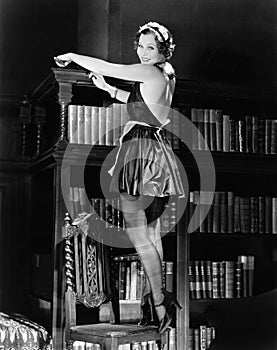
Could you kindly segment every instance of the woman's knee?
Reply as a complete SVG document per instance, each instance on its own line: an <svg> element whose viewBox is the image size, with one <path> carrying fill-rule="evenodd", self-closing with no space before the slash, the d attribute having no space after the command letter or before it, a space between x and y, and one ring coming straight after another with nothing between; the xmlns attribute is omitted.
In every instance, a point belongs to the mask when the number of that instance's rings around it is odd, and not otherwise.
<svg viewBox="0 0 277 350"><path fill-rule="evenodd" d="M146 222L145 215L143 212L138 212L134 213L124 212L123 210L123 215L125 222L127 228L134 228L145 227Z"/></svg>

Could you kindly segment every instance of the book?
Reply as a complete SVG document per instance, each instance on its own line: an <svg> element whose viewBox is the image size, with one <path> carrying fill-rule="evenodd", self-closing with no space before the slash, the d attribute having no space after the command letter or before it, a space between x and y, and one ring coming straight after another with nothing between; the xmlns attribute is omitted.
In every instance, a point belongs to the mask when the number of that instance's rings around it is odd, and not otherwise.
<svg viewBox="0 0 277 350"><path fill-rule="evenodd" d="M222 116L223 122L222 120L223 126L223 141L222 139L223 147L223 151L225 152L229 152L230 150L230 116L228 115L224 115Z"/></svg>
<svg viewBox="0 0 277 350"><path fill-rule="evenodd" d="M233 233L234 231L234 194L232 191L228 191L227 194L227 231L229 233Z"/></svg>
<svg viewBox="0 0 277 350"><path fill-rule="evenodd" d="M84 106L84 143L86 144L90 144L92 143L91 132L91 106Z"/></svg>
<svg viewBox="0 0 277 350"><path fill-rule="evenodd" d="M207 150L211 148L210 135L210 113L209 109L204 109L204 135L205 145L204 149Z"/></svg>
<svg viewBox="0 0 277 350"><path fill-rule="evenodd" d="M222 110L216 110L215 112L216 130L216 150L219 151L223 151L223 114Z"/></svg>
<svg viewBox="0 0 277 350"><path fill-rule="evenodd" d="M173 268L174 266L172 261L166 261L165 264L165 286L167 291L172 292L173 292Z"/></svg>
<svg viewBox="0 0 277 350"><path fill-rule="evenodd" d="M225 268L225 298L234 298L234 284L235 278L234 274L235 272L234 268L235 264L234 261L226 261L224 262Z"/></svg>
<svg viewBox="0 0 277 350"><path fill-rule="evenodd" d="M214 109L210 109L209 113L210 121L210 147L211 151L215 151L217 150L216 141L216 111Z"/></svg>
<svg viewBox="0 0 277 350"><path fill-rule="evenodd" d="M277 234L277 197L273 197L272 200L272 232L273 234Z"/></svg>
<svg viewBox="0 0 277 350"><path fill-rule="evenodd" d="M200 150L205 150L205 142L204 136L205 138L204 120L204 111L202 108L198 108L197 110L196 108L197 118L197 123L199 132L198 133L198 145L197 149Z"/></svg>
<svg viewBox="0 0 277 350"><path fill-rule="evenodd" d="M105 145L110 146L114 145L114 139L113 141L114 133L113 135L114 121L114 109L113 104L112 106L106 107L106 121L105 125L106 129L105 134Z"/></svg>
<svg viewBox="0 0 277 350"><path fill-rule="evenodd" d="M220 199L220 193L221 192L217 191L214 193L213 208L213 233L220 233L220 206L221 208Z"/></svg>
<svg viewBox="0 0 277 350"><path fill-rule="evenodd" d="M78 138L77 141L78 144L84 144L85 142L85 117L84 110L85 106L83 105L77 105L77 125L78 129L77 130L77 134Z"/></svg>
<svg viewBox="0 0 277 350"><path fill-rule="evenodd" d="M202 288L201 279L200 274L201 276L200 265L200 261L196 260L195 262L194 260L194 265L195 281L195 288L196 294L195 292L196 298L197 299L201 299L202 297Z"/></svg>
<svg viewBox="0 0 277 350"><path fill-rule="evenodd" d="M91 144L94 145L98 145L99 143L99 107L93 106L91 108Z"/></svg>
<svg viewBox="0 0 277 350"><path fill-rule="evenodd" d="M138 277L137 279L138 273L138 261L134 260L130 262L130 300L136 300L137 298L137 289Z"/></svg>
<svg viewBox="0 0 277 350"><path fill-rule="evenodd" d="M208 294L207 293L207 285L206 268L206 262L202 260L199 262L200 266L200 274L201 292L201 297L204 299L206 299Z"/></svg>
<svg viewBox="0 0 277 350"><path fill-rule="evenodd" d="M193 269L193 261L190 261L189 264L188 268L189 284L189 292L191 300L196 298L196 286L195 275Z"/></svg>
<svg viewBox="0 0 277 350"><path fill-rule="evenodd" d="M106 107L99 107L99 132L98 137L99 145L106 145Z"/></svg>
<svg viewBox="0 0 277 350"><path fill-rule="evenodd" d="M117 103L115 103L111 106L113 106L113 143L115 146L119 145L119 138L122 132L121 129L121 104Z"/></svg>
<svg viewBox="0 0 277 350"><path fill-rule="evenodd" d="M78 128L77 121L77 106L75 105L69 105L68 108L68 139L70 143L78 143L78 137L77 132Z"/></svg>

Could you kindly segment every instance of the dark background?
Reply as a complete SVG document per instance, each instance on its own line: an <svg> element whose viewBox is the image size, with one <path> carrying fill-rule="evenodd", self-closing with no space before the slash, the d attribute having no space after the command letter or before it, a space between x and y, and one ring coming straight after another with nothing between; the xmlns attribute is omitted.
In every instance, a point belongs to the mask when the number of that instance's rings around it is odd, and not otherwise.
<svg viewBox="0 0 277 350"><path fill-rule="evenodd" d="M28 222L24 212L28 211L28 196L29 180L26 176L26 162L19 157L17 132L20 106L24 96L29 93L49 72L54 65L53 56L70 51L93 55L116 62L131 63L137 61L133 46L133 36L139 26L151 20L163 23L171 30L175 37L176 51L172 61L176 69L178 78L198 81L201 85L206 83L232 87L232 91L245 87L245 92L253 88L262 92L276 89L277 81L276 56L277 32L277 0L269 0L138 0L0 0L0 310L10 310L29 313L34 304L34 299L28 300L30 290L32 273L29 266L36 266L36 262L30 260L29 251L34 244L28 235ZM41 226L37 227L38 232L44 224L43 220L47 214L47 209L41 214ZM38 305L41 310L49 310L49 304ZM45 188L53 186L46 181Z"/></svg>

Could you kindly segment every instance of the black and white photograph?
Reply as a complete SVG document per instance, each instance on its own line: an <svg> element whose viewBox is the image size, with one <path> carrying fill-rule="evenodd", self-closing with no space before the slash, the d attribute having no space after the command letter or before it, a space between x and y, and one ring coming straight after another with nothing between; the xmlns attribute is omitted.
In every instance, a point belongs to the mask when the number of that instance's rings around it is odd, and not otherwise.
<svg viewBox="0 0 277 350"><path fill-rule="evenodd" d="M277 350L277 14L277 0L0 0L0 350Z"/></svg>

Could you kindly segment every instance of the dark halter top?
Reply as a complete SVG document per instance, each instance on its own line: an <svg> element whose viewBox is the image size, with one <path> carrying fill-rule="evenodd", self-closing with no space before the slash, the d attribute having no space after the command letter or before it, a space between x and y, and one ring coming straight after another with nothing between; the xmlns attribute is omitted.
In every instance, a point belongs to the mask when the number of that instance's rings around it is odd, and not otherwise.
<svg viewBox="0 0 277 350"><path fill-rule="evenodd" d="M130 120L135 121L144 122L150 125L156 126L160 127L162 125L159 120L155 117L148 107L144 101L140 91L140 82L135 82L133 86L133 88L129 96L128 100L127 109L129 114Z"/></svg>

